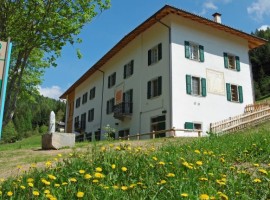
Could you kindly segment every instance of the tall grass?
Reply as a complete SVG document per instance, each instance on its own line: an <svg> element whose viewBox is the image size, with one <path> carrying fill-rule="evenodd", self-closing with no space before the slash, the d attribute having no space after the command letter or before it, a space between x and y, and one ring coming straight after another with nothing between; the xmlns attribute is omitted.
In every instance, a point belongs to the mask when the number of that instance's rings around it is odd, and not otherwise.
<svg viewBox="0 0 270 200"><path fill-rule="evenodd" d="M50 161L44 163L46 169L41 171L34 167L24 175L2 181L0 188L0 199L103 199L226 199L241 199L245 200L270 199L270 150L269 145L270 139L269 126L265 125L258 130L254 129L236 134L231 134L218 137L214 136L198 139L186 144L182 144L169 140L163 146L133 146L126 142L115 144L108 144L101 146L99 142L89 146L88 150L84 153L76 151L66 156L60 155L54 159L64 158L62 162Z"/></svg>

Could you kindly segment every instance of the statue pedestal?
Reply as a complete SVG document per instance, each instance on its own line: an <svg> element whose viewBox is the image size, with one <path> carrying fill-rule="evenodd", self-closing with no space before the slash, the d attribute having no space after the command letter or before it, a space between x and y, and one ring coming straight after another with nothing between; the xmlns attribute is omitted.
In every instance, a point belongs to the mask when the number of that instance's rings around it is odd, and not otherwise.
<svg viewBox="0 0 270 200"><path fill-rule="evenodd" d="M73 147L75 144L75 134L69 133L62 133L56 132L54 133L49 133L42 135L42 148L43 150L54 149L59 149L65 147Z"/></svg>

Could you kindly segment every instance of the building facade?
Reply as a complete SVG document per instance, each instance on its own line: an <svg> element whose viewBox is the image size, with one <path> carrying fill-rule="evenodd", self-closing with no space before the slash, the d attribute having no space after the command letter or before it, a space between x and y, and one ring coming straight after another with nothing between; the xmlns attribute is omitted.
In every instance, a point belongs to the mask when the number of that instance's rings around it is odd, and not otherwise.
<svg viewBox="0 0 270 200"><path fill-rule="evenodd" d="M209 129L210 123L243 113L245 105L254 103L254 96L251 65L249 61L248 50L263 45L266 41L227 26L221 24L221 18L217 12L213 21L176 8L166 5L127 35L121 40L66 91L60 98L67 100L66 125L66 132L82 131L89 134L90 138L103 139L104 128L107 124L116 129L115 138L129 135L169 129L201 129L205 135ZM197 136L195 132L176 131L176 136ZM158 136L168 136L169 132Z"/></svg>

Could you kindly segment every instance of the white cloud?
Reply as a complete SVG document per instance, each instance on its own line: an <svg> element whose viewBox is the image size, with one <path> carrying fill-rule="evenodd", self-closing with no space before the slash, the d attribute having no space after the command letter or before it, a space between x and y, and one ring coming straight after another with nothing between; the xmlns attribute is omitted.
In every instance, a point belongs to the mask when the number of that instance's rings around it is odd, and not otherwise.
<svg viewBox="0 0 270 200"><path fill-rule="evenodd" d="M263 25L257 30L264 30L264 31L268 29L266 28L270 28L270 25Z"/></svg>
<svg viewBox="0 0 270 200"><path fill-rule="evenodd" d="M206 1L203 5L204 8L206 9L213 10L217 10L218 8L213 2L209 1L207 3Z"/></svg>
<svg viewBox="0 0 270 200"><path fill-rule="evenodd" d="M256 2L253 2L247 9L248 14L252 16L251 17L258 21L262 21L265 15L266 16L270 16L270 1L268 0L256 0Z"/></svg>
<svg viewBox="0 0 270 200"><path fill-rule="evenodd" d="M215 10L218 10L218 8L217 4L227 4L231 2L233 0L208 0L202 4L202 11L198 14L203 15L205 15L207 12Z"/></svg>
<svg viewBox="0 0 270 200"><path fill-rule="evenodd" d="M44 87L46 88L39 87L38 89L41 95L45 96L46 97L52 98L58 100L59 100L60 95L64 94L63 93L63 92L59 86L54 86L50 87Z"/></svg>

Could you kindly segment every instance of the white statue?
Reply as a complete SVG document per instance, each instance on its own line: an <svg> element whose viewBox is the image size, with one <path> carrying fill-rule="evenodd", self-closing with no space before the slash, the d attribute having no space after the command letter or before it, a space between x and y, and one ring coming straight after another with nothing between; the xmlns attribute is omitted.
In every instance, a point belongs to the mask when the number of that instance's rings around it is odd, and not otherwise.
<svg viewBox="0 0 270 200"><path fill-rule="evenodd" d="M55 114L52 110L50 114L49 127L49 133L55 133Z"/></svg>

